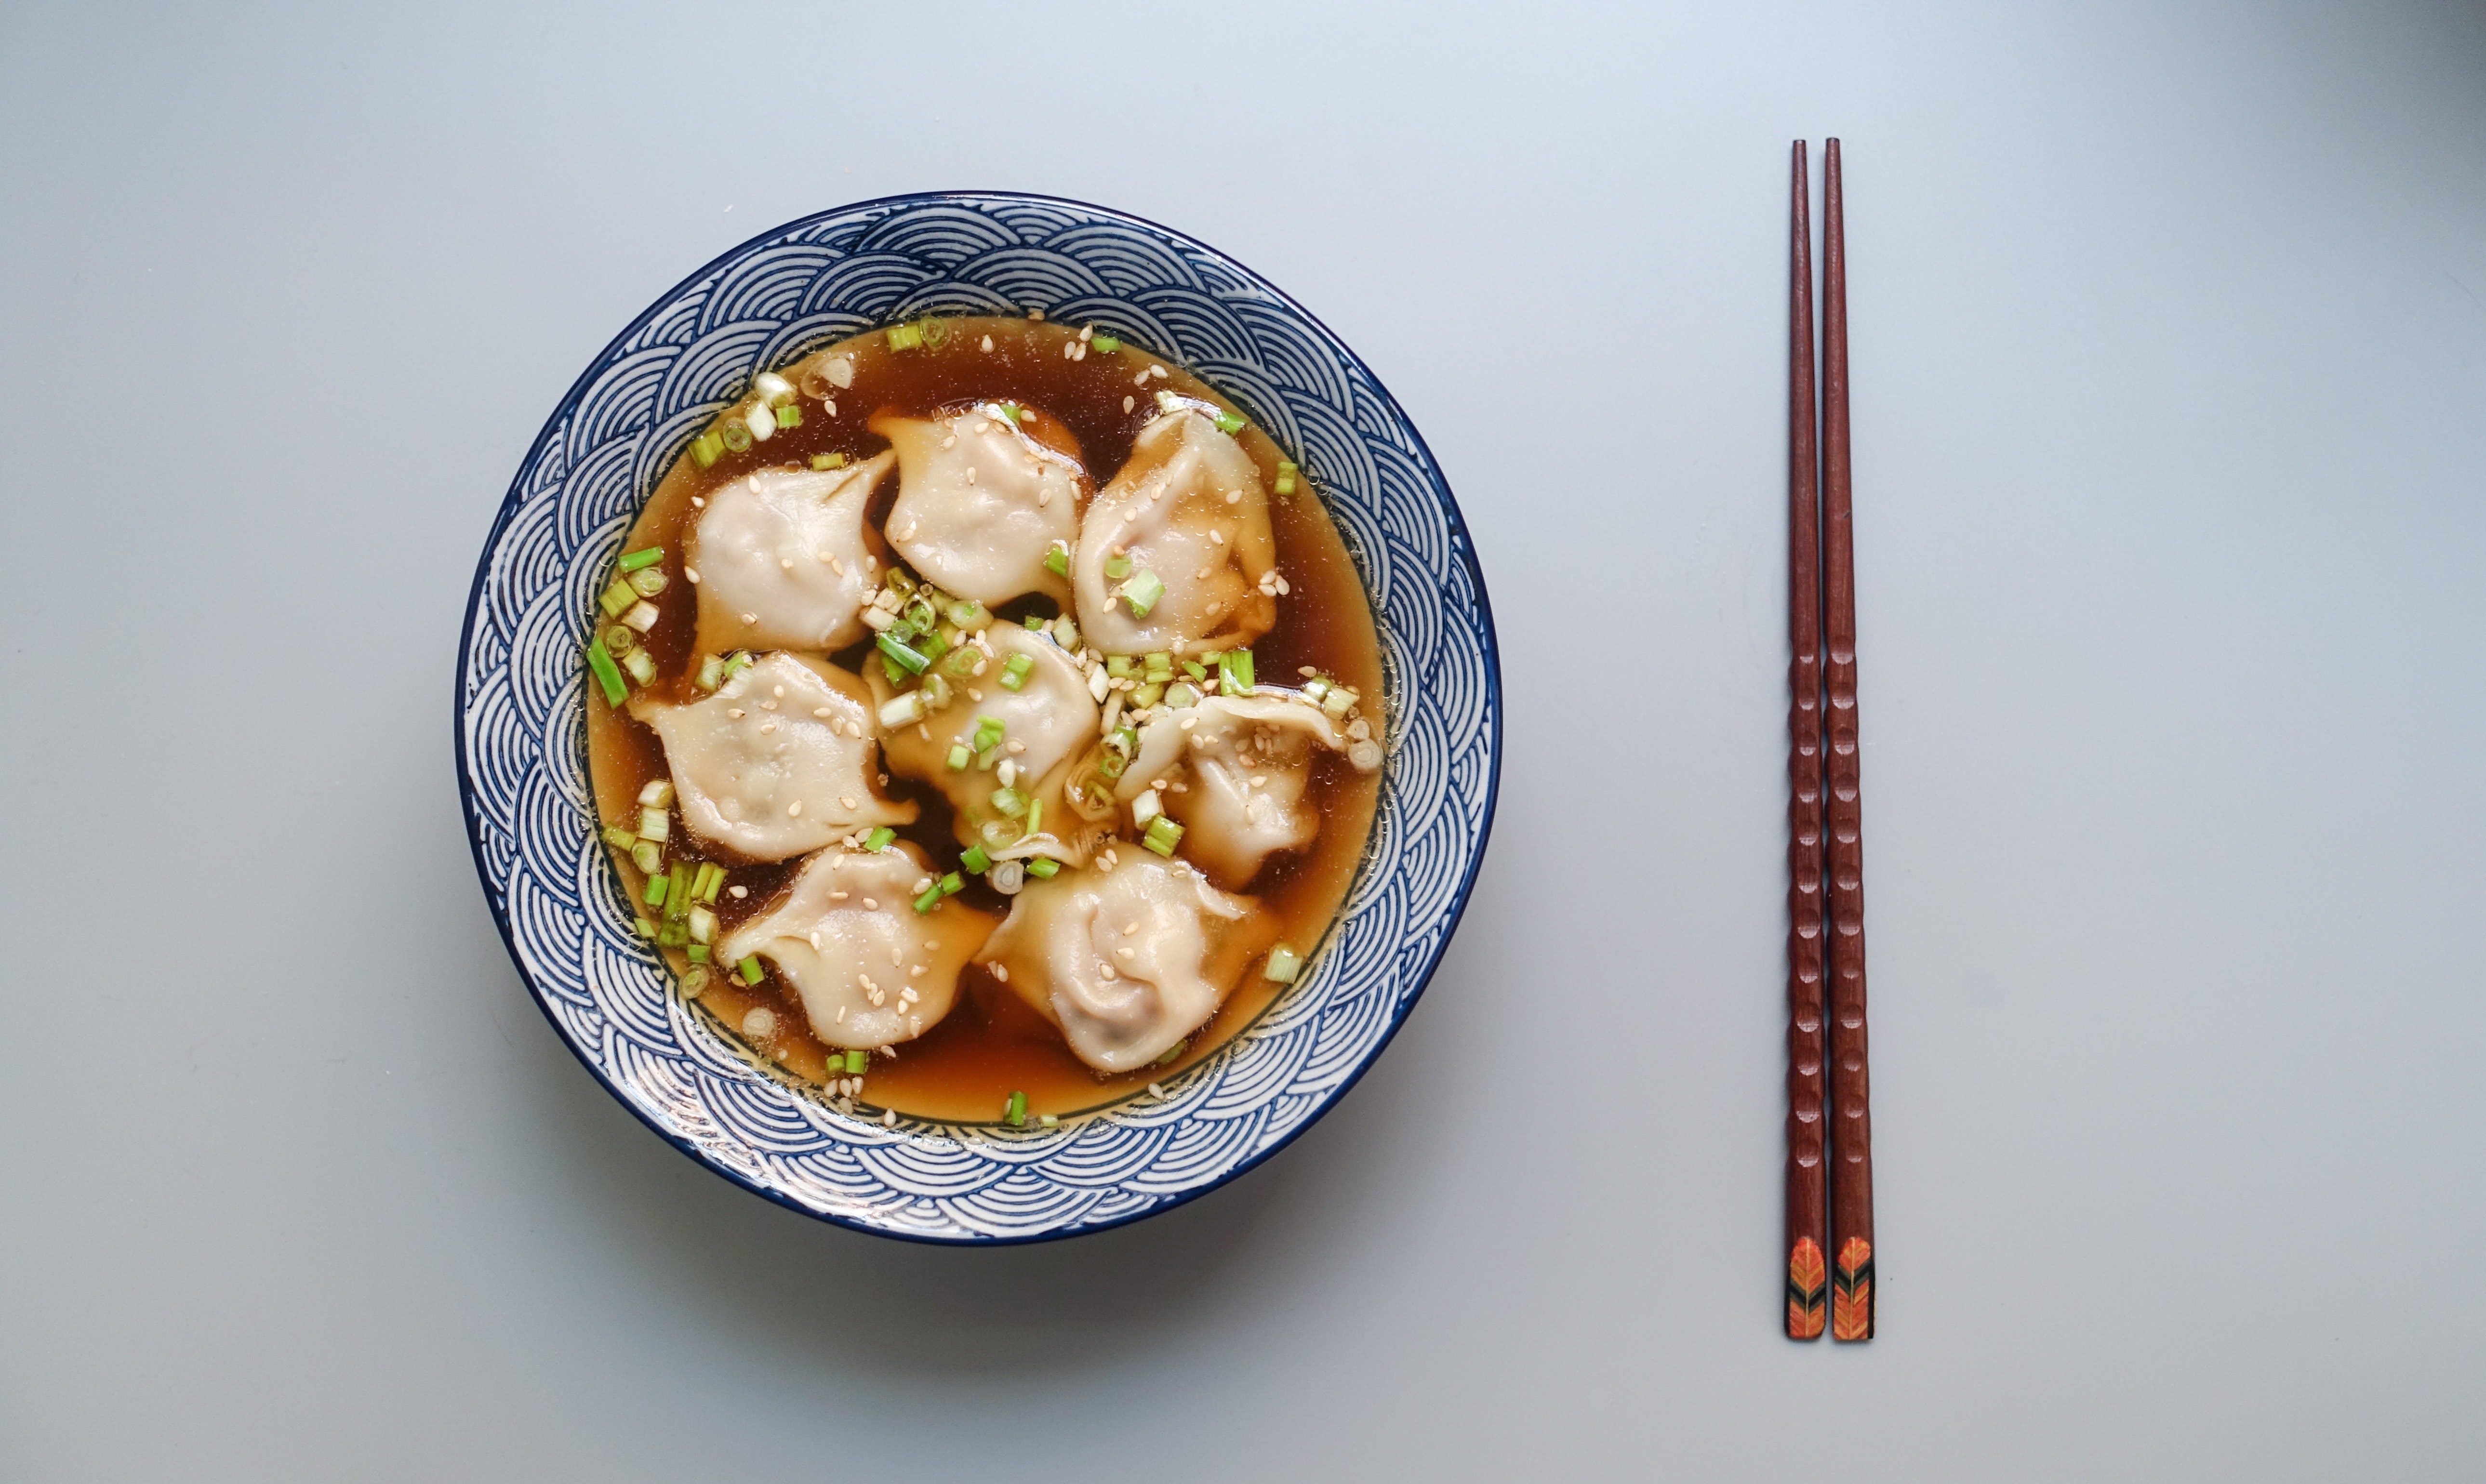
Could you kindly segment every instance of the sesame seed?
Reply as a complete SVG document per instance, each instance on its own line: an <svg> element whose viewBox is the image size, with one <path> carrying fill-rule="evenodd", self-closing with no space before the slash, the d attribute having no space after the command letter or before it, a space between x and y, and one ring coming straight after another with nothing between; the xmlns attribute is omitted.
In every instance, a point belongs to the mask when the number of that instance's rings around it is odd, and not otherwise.
<svg viewBox="0 0 2486 1484"><path fill-rule="evenodd" d="M877 910L877 901L870 896L865 896L861 901L866 910Z"/></svg>
<svg viewBox="0 0 2486 1484"><path fill-rule="evenodd" d="M832 567L833 572L841 576L845 575L845 569L841 560L834 554L824 554L825 559Z"/></svg>
<svg viewBox="0 0 2486 1484"><path fill-rule="evenodd" d="M1167 1095L1162 1086L1156 1083L1149 1083L1148 1087L1149 1092L1154 1096L1163 1100Z"/></svg>
<svg viewBox="0 0 2486 1484"><path fill-rule="evenodd" d="M1078 338L1083 343L1091 341L1094 333L1092 323L1083 326Z"/></svg>
<svg viewBox="0 0 2486 1484"><path fill-rule="evenodd" d="M846 1007L842 1004L839 1006L836 1018L838 1022L842 1023L845 1017L846 1011Z"/></svg>
<svg viewBox="0 0 2486 1484"><path fill-rule="evenodd" d="M1147 371L1143 371L1134 377L1135 385L1145 387L1149 378Z"/></svg>
<svg viewBox="0 0 2486 1484"><path fill-rule="evenodd" d="M1213 545L1224 545L1227 539L1226 534L1220 529L1211 528L1210 536Z"/></svg>
<svg viewBox="0 0 2486 1484"><path fill-rule="evenodd" d="M1169 373L1163 365L1158 364L1150 366L1149 374L1160 379L1168 378Z"/></svg>
<svg viewBox="0 0 2486 1484"><path fill-rule="evenodd" d="M704 498L698 496L692 496L691 502L695 508L704 508L705 504Z"/></svg>
<svg viewBox="0 0 2486 1484"><path fill-rule="evenodd" d="M791 571L793 564L791 558L781 558L781 570Z"/></svg>
<svg viewBox="0 0 2486 1484"><path fill-rule="evenodd" d="M761 708L773 712L778 708L776 700L763 700L760 703Z"/></svg>
<svg viewBox="0 0 2486 1484"><path fill-rule="evenodd" d="M1008 973L1006 965L999 963L994 963L988 966L993 976L1000 982L1008 982Z"/></svg>
<svg viewBox="0 0 2486 1484"><path fill-rule="evenodd" d="M884 1111L881 1120L885 1127L894 1127L896 1120L895 1111Z"/></svg>
<svg viewBox="0 0 2486 1484"><path fill-rule="evenodd" d="M849 893L842 891L838 891L830 893L831 900L842 901L848 898Z"/></svg>
<svg viewBox="0 0 2486 1484"><path fill-rule="evenodd" d="M762 734L773 733L777 728L777 725L773 720L764 723L760 729Z"/></svg>
<svg viewBox="0 0 2486 1484"><path fill-rule="evenodd" d="M1125 396L1122 405L1122 410L1127 414L1134 409L1136 402L1135 397Z"/></svg>
<svg viewBox="0 0 2486 1484"><path fill-rule="evenodd" d="M740 620L747 624L757 622L757 614L745 612L739 615Z"/></svg>
<svg viewBox="0 0 2486 1484"><path fill-rule="evenodd" d="M748 888L740 885L736 885L729 888L729 894L737 899L742 899L748 896Z"/></svg>
<svg viewBox="0 0 2486 1484"><path fill-rule="evenodd" d="M817 718L831 718L834 714L833 709L827 706L823 706L815 709L813 714Z"/></svg>
<svg viewBox="0 0 2486 1484"><path fill-rule="evenodd" d="M1100 964L1100 976L1106 980L1111 981L1118 977L1117 972L1111 964Z"/></svg>
<svg viewBox="0 0 2486 1484"><path fill-rule="evenodd" d="M1139 922L1135 920L1122 929L1122 936L1126 937L1135 935L1139 929Z"/></svg>
<svg viewBox="0 0 2486 1484"><path fill-rule="evenodd" d="M1134 959L1136 955L1135 950L1129 948L1119 948L1115 950L1117 956L1126 961Z"/></svg>
<svg viewBox="0 0 2486 1484"><path fill-rule="evenodd" d="M919 964L909 967L909 976L921 976L926 974L926 967Z"/></svg>
<svg viewBox="0 0 2486 1484"><path fill-rule="evenodd" d="M1063 359L1076 359L1078 347L1076 341L1064 344L1063 354Z"/></svg>
<svg viewBox="0 0 2486 1484"><path fill-rule="evenodd" d="M802 801L797 800L788 805L787 811L788 816L799 816L802 811Z"/></svg>
<svg viewBox="0 0 2486 1484"><path fill-rule="evenodd" d="M1309 666L1299 667L1299 675L1308 678L1316 678L1319 673L1316 668Z"/></svg>
<svg viewBox="0 0 2486 1484"><path fill-rule="evenodd" d="M973 486L977 481L977 470L971 465L965 471L965 482ZM910 534L913 529L913 523L910 523Z"/></svg>
<svg viewBox="0 0 2486 1484"><path fill-rule="evenodd" d="M1178 724L1179 729L1190 730L1195 727L1198 719L1194 717L1185 717Z"/></svg>
<svg viewBox="0 0 2486 1484"><path fill-rule="evenodd" d="M808 939L815 951L822 950L822 946L819 933L815 928L808 934Z"/></svg>
<svg viewBox="0 0 2486 1484"><path fill-rule="evenodd" d="M849 796L841 796L839 800L841 807L848 811L854 810L857 806L855 799ZM799 804L795 807L799 811Z"/></svg>
<svg viewBox="0 0 2486 1484"><path fill-rule="evenodd" d="M1023 754L1027 749L1026 744L1023 740L1011 739L1007 743L1007 750L1012 754Z"/></svg>
<svg viewBox="0 0 2486 1484"><path fill-rule="evenodd" d="M1213 567L1204 565L1197 569L1195 576L1195 581L1200 581L1207 579L1213 571Z"/></svg>
<svg viewBox="0 0 2486 1484"><path fill-rule="evenodd" d="M730 719L739 720L746 716L746 711L738 707L730 707L727 713Z"/></svg>
<svg viewBox="0 0 2486 1484"><path fill-rule="evenodd" d="M697 585L703 580L695 568L684 567L686 579L692 584Z"/></svg>

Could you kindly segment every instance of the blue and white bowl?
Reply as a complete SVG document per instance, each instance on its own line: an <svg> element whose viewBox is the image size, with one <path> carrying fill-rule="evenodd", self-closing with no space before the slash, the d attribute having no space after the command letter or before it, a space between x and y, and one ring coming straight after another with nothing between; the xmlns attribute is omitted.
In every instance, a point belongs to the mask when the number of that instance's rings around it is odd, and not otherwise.
<svg viewBox="0 0 2486 1484"><path fill-rule="evenodd" d="M736 247L665 294L602 351L557 407L518 471L483 548L460 643L456 737L465 812L483 891L521 974L556 1029L605 1087L662 1136L723 1175L790 1208L863 1231L943 1244L1018 1243L1093 1231L1158 1213L1224 1184L1276 1152L1332 1106L1383 1050L1424 988L1464 907L1492 822L1500 764L1501 681L1487 597L1460 513L1423 439L1370 371L1311 314L1254 273L1200 242L1134 217L1073 202L998 192L954 192L874 200L799 220ZM649 492L687 441L760 371L859 331L925 312L1019 314L1032 309L1112 333L1188 368L1229 395L1312 474L1373 599L1384 647L1390 742L1376 835L1338 924L1301 981L1227 1047L1143 1098L1045 1131L863 1121L758 1068L670 990L668 970L632 933L633 914L598 837L586 769L584 648L597 583Z"/></svg>

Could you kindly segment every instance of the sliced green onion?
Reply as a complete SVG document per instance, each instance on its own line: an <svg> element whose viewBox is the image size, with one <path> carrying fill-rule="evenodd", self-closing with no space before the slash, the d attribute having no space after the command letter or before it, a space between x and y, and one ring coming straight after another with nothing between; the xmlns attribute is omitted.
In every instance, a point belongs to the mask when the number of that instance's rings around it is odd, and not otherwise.
<svg viewBox="0 0 2486 1484"><path fill-rule="evenodd" d="M829 471L843 467L846 461L846 455L842 453L823 453L812 455L810 462L811 468L815 471Z"/></svg>
<svg viewBox="0 0 2486 1484"><path fill-rule="evenodd" d="M979 600L955 599L948 605L947 614L952 623L963 630L979 629L989 624L991 618L989 611Z"/></svg>
<svg viewBox="0 0 2486 1484"><path fill-rule="evenodd" d="M953 871L943 874L936 884L942 895L955 894L963 890L963 879L960 872Z"/></svg>
<svg viewBox="0 0 2486 1484"><path fill-rule="evenodd" d="M973 750L979 754L987 752L998 746L1004 738L1006 728L1004 723L995 717L980 716L972 741Z"/></svg>
<svg viewBox="0 0 2486 1484"><path fill-rule="evenodd" d="M943 893L937 881L914 900L913 905L914 910L918 915L928 914L942 899Z"/></svg>
<svg viewBox="0 0 2486 1484"><path fill-rule="evenodd" d="M939 633L934 631L923 633L910 646L923 658L926 665L950 652L952 644Z"/></svg>
<svg viewBox="0 0 2486 1484"><path fill-rule="evenodd" d="M1041 617L1034 615L1029 615L1022 619L1022 627L1028 632L1040 632L1047 628L1049 620Z"/></svg>
<svg viewBox="0 0 2486 1484"><path fill-rule="evenodd" d="M1145 618L1163 595L1166 590L1162 581L1151 570L1144 569L1119 589L1120 594L1128 605L1134 618Z"/></svg>
<svg viewBox="0 0 2486 1484"><path fill-rule="evenodd" d="M1164 701L1171 707L1177 709L1191 708L1197 705L1202 698L1202 692L1198 687L1188 682L1176 682L1167 688L1164 695Z"/></svg>
<svg viewBox="0 0 2486 1484"><path fill-rule="evenodd" d="M662 868L663 859L661 846L651 841L642 841L631 847L630 853L633 863L645 873L652 876Z"/></svg>
<svg viewBox="0 0 2486 1484"><path fill-rule="evenodd" d="M1042 1127L1051 1128L1057 1126L1059 1122L1058 1116L1050 1113L1045 1113L1038 1116L1038 1122Z"/></svg>
<svg viewBox="0 0 2486 1484"><path fill-rule="evenodd" d="M665 901L670 886L670 876L650 876L645 889L644 899L647 905L660 907Z"/></svg>
<svg viewBox="0 0 2486 1484"><path fill-rule="evenodd" d="M1185 832L1183 826L1175 823L1168 816L1160 814L1149 822L1142 841L1145 847L1162 856L1172 856Z"/></svg>
<svg viewBox="0 0 2486 1484"><path fill-rule="evenodd" d="M1005 665L1002 673L998 679L1003 688L1014 692L1020 691L1025 685L1027 676L1034 667L1033 658L1025 653L1014 654Z"/></svg>
<svg viewBox="0 0 2486 1484"><path fill-rule="evenodd" d="M617 567L623 572L629 572L651 566L661 562L664 556L664 548L659 545L624 554L618 559Z"/></svg>
<svg viewBox="0 0 2486 1484"><path fill-rule="evenodd" d="M1119 351L1122 343L1117 338L1105 335L1095 335L1090 344L1094 350L1109 354Z"/></svg>
<svg viewBox="0 0 2486 1484"><path fill-rule="evenodd" d="M665 918L672 922L678 922L687 917L692 905L690 898L690 868L687 863L676 860L670 867L668 876L669 884L664 902Z"/></svg>
<svg viewBox="0 0 2486 1484"><path fill-rule="evenodd" d="M1109 655L1106 659L1107 672L1111 678L1130 678L1133 673L1133 660L1131 656L1123 655Z"/></svg>
<svg viewBox="0 0 2486 1484"><path fill-rule="evenodd" d="M724 883L726 872L723 867L712 863L702 863L693 884L693 894L700 902L714 903Z"/></svg>
<svg viewBox="0 0 2486 1484"><path fill-rule="evenodd" d="M1044 805L1041 797L1032 797L1028 815L1025 822L1025 835L1033 836L1040 833Z"/></svg>
<svg viewBox="0 0 2486 1484"><path fill-rule="evenodd" d="M705 964L711 960L711 947L705 943L694 942L686 948L686 956L690 962L697 964Z"/></svg>
<svg viewBox="0 0 2486 1484"><path fill-rule="evenodd" d="M631 830L618 825L606 827L601 833L601 837L608 845L618 849L628 850L636 843L637 838Z"/></svg>
<svg viewBox="0 0 2486 1484"><path fill-rule="evenodd" d="M977 665L983 662L981 652L972 646L960 646L953 650L942 662L942 669L949 676L958 679L964 679L972 675Z"/></svg>
<svg viewBox="0 0 2486 1484"><path fill-rule="evenodd" d="M777 426L781 429L795 427L801 426L803 419L801 405L796 402L789 402L777 406L774 410Z"/></svg>
<svg viewBox="0 0 2486 1484"><path fill-rule="evenodd" d="M1053 638L1058 646L1067 651L1076 651L1079 646L1079 630L1074 619L1066 614L1056 618L1052 626Z"/></svg>
<svg viewBox="0 0 2486 1484"><path fill-rule="evenodd" d="M849 1075L863 1074L868 1069L869 1052L862 1050L848 1050L843 1054L842 1060L843 1070Z"/></svg>
<svg viewBox="0 0 2486 1484"><path fill-rule="evenodd" d="M1028 798L1014 787L1004 787L993 792L990 797L991 806L1004 815L1014 820L1024 816L1028 810Z"/></svg>
<svg viewBox="0 0 2486 1484"><path fill-rule="evenodd" d="M973 755L963 743L952 745L946 758L948 768L953 771L964 771L973 760Z"/></svg>
<svg viewBox="0 0 2486 1484"><path fill-rule="evenodd" d="M1127 759L1117 754L1108 753L1100 757L1096 772L1106 787L1104 791L1110 792L1112 784L1121 777L1128 765Z"/></svg>
<svg viewBox="0 0 2486 1484"><path fill-rule="evenodd" d="M949 331L949 325L945 319L927 313L915 321L915 326L925 344L936 348L943 344Z"/></svg>
<svg viewBox="0 0 2486 1484"><path fill-rule="evenodd" d="M866 849L871 852L878 852L887 848L896 838L896 831L890 827L884 826L876 828L867 837Z"/></svg>
<svg viewBox="0 0 2486 1484"><path fill-rule="evenodd" d="M676 791L670 777L653 779L644 785L637 796L637 801L643 808L668 809L674 802Z"/></svg>
<svg viewBox="0 0 2486 1484"><path fill-rule="evenodd" d="M1151 681L1162 682L1171 680L1174 674L1172 658L1169 652L1157 651L1145 656L1146 678Z"/></svg>
<svg viewBox="0 0 2486 1484"><path fill-rule="evenodd" d="M1056 541L1048 551L1042 563L1045 570L1056 576L1064 578L1068 576L1069 556L1067 542Z"/></svg>
<svg viewBox="0 0 2486 1484"><path fill-rule="evenodd" d="M1109 556L1103 563L1103 575L1109 580L1118 581L1129 577L1134 567L1129 556Z"/></svg>
<svg viewBox="0 0 2486 1484"><path fill-rule="evenodd" d="M626 580L633 591L644 598L652 598L665 591L669 585L669 580L665 572L659 567L650 567L631 572Z"/></svg>
<svg viewBox="0 0 2486 1484"><path fill-rule="evenodd" d="M710 467L716 462L723 451L723 441L715 431L707 431L695 438L690 446L690 453L697 466L703 469Z"/></svg>
<svg viewBox="0 0 2486 1484"><path fill-rule="evenodd" d="M609 654L618 658L638 646L640 637L636 631L622 623L614 623L602 631L602 637Z"/></svg>
<svg viewBox="0 0 2486 1484"><path fill-rule="evenodd" d="M1132 692L1131 703L1134 707L1142 709L1154 705L1163 697L1166 687L1164 683L1152 681Z"/></svg>
<svg viewBox="0 0 2486 1484"><path fill-rule="evenodd" d="M901 668L910 675L922 673L930 662L926 656L884 632L876 637L875 646L887 661Z"/></svg>
<svg viewBox="0 0 2486 1484"><path fill-rule="evenodd" d="M738 418L725 422L718 430L718 434L727 448L737 453L746 451L752 446L753 438L748 426Z"/></svg>
<svg viewBox="0 0 2486 1484"><path fill-rule="evenodd" d="M587 652L587 660L592 673L601 688L609 705L619 708L626 699L627 691L621 673L601 641L597 639L590 643Z"/></svg>
<svg viewBox="0 0 2486 1484"><path fill-rule="evenodd" d="M758 955L747 955L735 965L735 971L746 984L756 985L761 979L763 973Z"/></svg>
<svg viewBox="0 0 2486 1484"><path fill-rule="evenodd" d="M1273 981L1292 984L1299 978L1302 967L1301 957L1288 946L1281 943L1270 951L1264 971L1264 977Z"/></svg>
<svg viewBox="0 0 2486 1484"><path fill-rule="evenodd" d="M1126 758L1135 754L1138 744L1138 734L1135 728L1125 725L1118 727L1105 737L1106 745L1115 750Z"/></svg>
<svg viewBox="0 0 2486 1484"><path fill-rule="evenodd" d="M652 604L644 600L634 602L628 612L622 616L622 622L644 634L651 629L661 617L661 612Z"/></svg>
<svg viewBox="0 0 2486 1484"><path fill-rule="evenodd" d="M888 347L894 351L920 348L924 343L923 332L914 325L909 324L891 327L886 333Z"/></svg>
<svg viewBox="0 0 2486 1484"><path fill-rule="evenodd" d="M635 682L644 687L653 682L656 675L656 666L651 656L643 648L633 650L622 658L622 667Z"/></svg>
<svg viewBox="0 0 2486 1484"><path fill-rule="evenodd" d="M1180 668L1194 682L1204 682L1207 676L1207 667L1200 663L1187 659L1180 662Z"/></svg>
<svg viewBox="0 0 2486 1484"><path fill-rule="evenodd" d="M1173 413L1180 410L1183 404L1181 398L1169 389L1159 389L1152 395L1162 413Z"/></svg>
<svg viewBox="0 0 2486 1484"><path fill-rule="evenodd" d="M1281 496L1296 493L1298 467L1292 460L1281 459L1278 466L1278 473L1274 491Z"/></svg>
<svg viewBox="0 0 2486 1484"><path fill-rule="evenodd" d="M1230 435L1239 431L1246 426L1247 420L1238 414L1222 411L1214 414L1213 421L1219 429Z"/></svg>
<svg viewBox="0 0 2486 1484"><path fill-rule="evenodd" d="M617 577L599 595L598 604L607 619L618 618L640 599L624 580Z"/></svg>
<svg viewBox="0 0 2486 1484"><path fill-rule="evenodd" d="M707 906L693 906L686 915L690 937L693 942L704 945L712 941L717 925L717 917Z"/></svg>
<svg viewBox="0 0 2486 1484"><path fill-rule="evenodd" d="M1333 683L1325 677L1315 675L1306 681L1302 689L1303 696L1311 701L1318 703L1327 696L1333 687Z"/></svg>
<svg viewBox="0 0 2486 1484"><path fill-rule="evenodd" d="M634 918L634 932L641 938L653 939L657 932L655 924L644 917Z"/></svg>
<svg viewBox="0 0 2486 1484"><path fill-rule="evenodd" d="M1187 1048L1189 1039L1185 1038L1168 1049L1156 1061L1156 1065L1167 1065L1177 1059Z"/></svg>
<svg viewBox="0 0 2486 1484"><path fill-rule="evenodd" d="M753 657L748 650L737 650L725 660L722 672L724 681L730 681L741 671L750 667L753 663Z"/></svg>
<svg viewBox="0 0 2486 1484"><path fill-rule="evenodd" d="M669 921L658 929L656 940L658 946L666 948L684 948L688 942L688 931L686 925L678 921Z"/></svg>
<svg viewBox="0 0 2486 1484"><path fill-rule="evenodd" d="M1055 876L1061 868L1060 864L1052 859L1043 857L1036 857L1027 861L1025 867L1028 873L1040 879L1046 879Z"/></svg>
<svg viewBox="0 0 2486 1484"><path fill-rule="evenodd" d="M1023 1090L1013 1090L1008 1098L1004 1116L1006 1121L1012 1126L1023 1126L1026 1117L1027 1098Z"/></svg>
<svg viewBox="0 0 2486 1484"><path fill-rule="evenodd" d="M707 655L704 659L694 681L701 689L713 692L721 686L725 677L723 658L715 655Z"/></svg>
<svg viewBox="0 0 2486 1484"><path fill-rule="evenodd" d="M664 808L642 806L638 836L645 840L662 842L669 838L670 826L669 815Z"/></svg>
<svg viewBox="0 0 2486 1484"><path fill-rule="evenodd" d="M1017 403L1005 401L997 404L998 411L1003 419L1014 426L1018 425L1021 409Z"/></svg>
<svg viewBox="0 0 2486 1484"><path fill-rule="evenodd" d="M970 845L960 858L960 866L967 872L980 874L989 869L992 864L991 859L981 845Z"/></svg>
<svg viewBox="0 0 2486 1484"><path fill-rule="evenodd" d="M1355 693L1342 687L1332 690L1322 702L1322 710L1333 719L1342 719L1347 711L1355 705L1357 698Z"/></svg>
<svg viewBox="0 0 2486 1484"><path fill-rule="evenodd" d="M1228 695L1235 695L1249 692L1254 688L1256 680L1255 665L1252 651L1245 647L1226 652L1218 662L1221 693Z"/></svg>

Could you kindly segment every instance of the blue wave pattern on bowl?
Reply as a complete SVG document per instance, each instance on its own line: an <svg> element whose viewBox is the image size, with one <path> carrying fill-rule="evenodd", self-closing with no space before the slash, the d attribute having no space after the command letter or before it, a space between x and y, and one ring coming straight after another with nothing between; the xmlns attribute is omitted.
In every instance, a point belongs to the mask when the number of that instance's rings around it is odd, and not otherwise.
<svg viewBox="0 0 2486 1484"><path fill-rule="evenodd" d="M1455 505L1421 439L1368 370L1322 325L1250 271L1174 232L1091 206L1009 194L961 193L874 201L796 222L734 250L663 297L595 361L550 421L514 481L482 562L461 649L458 743L468 822L484 889L525 978L562 1035L613 1092L660 1133L729 1177L798 1210L882 1234L940 1242L1029 1241L1119 1224L1204 1193L1272 1153L1328 1109L1380 1051L1422 991L1461 910L1491 822L1499 764L1499 674L1485 595ZM595 588L646 496L687 441L758 372L864 329L925 312L1022 314L1029 309L1120 337L1220 386L1310 471L1374 597L1384 642L1391 756L1374 840L1340 921L1303 979L1230 1046L1146 1096L1052 1130L963 1129L902 1119L894 1127L847 1115L757 1067L673 993L669 971L632 932L632 912L597 836L585 756L583 653Z"/></svg>

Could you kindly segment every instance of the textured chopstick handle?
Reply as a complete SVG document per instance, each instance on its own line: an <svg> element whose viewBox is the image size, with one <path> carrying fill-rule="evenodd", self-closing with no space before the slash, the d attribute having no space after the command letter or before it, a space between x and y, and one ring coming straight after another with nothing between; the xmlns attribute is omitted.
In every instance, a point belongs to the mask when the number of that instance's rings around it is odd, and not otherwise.
<svg viewBox="0 0 2486 1484"><path fill-rule="evenodd" d="M1809 1340L1823 1333L1827 1318L1824 1052L1823 749L1817 450L1807 143L1793 145L1789 391L1788 548L1790 667L1787 942L1787 1119L1785 1135L1784 1247L1787 1279L1785 1323L1788 1338Z"/></svg>
<svg viewBox="0 0 2486 1484"><path fill-rule="evenodd" d="M1830 945L1831 1231L1835 1250L1831 1325L1834 1340L1869 1340L1875 1329L1873 1210L1863 883L1854 563L1848 410L1847 339L1840 146L1836 138L1826 141L1822 391L1824 615L1827 643L1827 789Z"/></svg>

